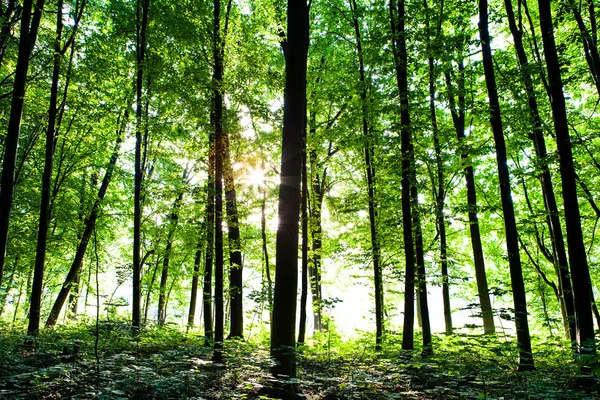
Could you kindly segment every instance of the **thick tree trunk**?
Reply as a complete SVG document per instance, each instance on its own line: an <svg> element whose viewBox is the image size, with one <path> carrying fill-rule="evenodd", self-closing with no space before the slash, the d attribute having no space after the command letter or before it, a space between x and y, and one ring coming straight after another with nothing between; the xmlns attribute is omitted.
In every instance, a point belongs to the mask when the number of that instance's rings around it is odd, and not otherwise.
<svg viewBox="0 0 600 400"><path fill-rule="evenodd" d="M143 97L142 93L143 89L143 85L145 54L147 45L146 38L148 21L149 5L150 0L138 0L136 11L136 52L137 62L136 66L137 70L136 79L136 134L135 157L134 198L134 215L133 228L134 232L133 249L133 272L132 285L133 289L132 298L132 326L135 332L141 328L141 263L140 257L141 247L142 193L142 151L144 126L142 117Z"/></svg>
<svg viewBox="0 0 600 400"><path fill-rule="evenodd" d="M400 111L402 167L401 192L403 233L405 257L404 313L404 319L402 345L402 350L412 350L414 346L415 290L416 266L411 198L411 186L413 151L413 146L411 142L411 123L409 111L408 90L408 59L406 47L405 16L405 0L399 0L397 4L395 0L390 0L390 9L392 40L392 45L395 63L396 75L400 99Z"/></svg>
<svg viewBox="0 0 600 400"><path fill-rule="evenodd" d="M484 334L493 334L495 330L494 317L489 294L481 236L479 226L477 211L477 199L475 183L474 169L470 162L470 157L466 152L461 151L461 159L465 165L464 172L466 184L469 225L476 279L484 329ZM454 125L459 143L459 147L465 140L465 103L464 70L462 61L459 66L459 106L457 110L450 74L446 72L446 79L449 95L449 102Z"/></svg>
<svg viewBox="0 0 600 400"><path fill-rule="evenodd" d="M295 339L298 268L298 228L300 205L300 190L302 154L306 113L306 77L307 55L309 43L309 23L308 6L305 0L288 0L287 19L287 33L285 46L286 72L286 88L284 98L284 115L282 145L281 176L278 210L279 222L276 241L276 268L270 354L276 362L270 371L277 378L287 379L296 377ZM288 394L283 397L289 399L296 390L296 384L284 384L284 389Z"/></svg>
<svg viewBox="0 0 600 400"><path fill-rule="evenodd" d="M544 201L548 219L554 253L553 263L559 280L559 287L560 291L559 302L563 311L563 323L567 336L572 342L576 342L576 332L574 312L574 302L570 278L568 270L568 263L559 214L547 158L547 153L542 124L531 76L529 72L529 63L522 40L522 31L518 28L515 18L511 0L504 0L508 20L519 62L523 81L527 94L529 110L533 126L530 137L533 143L541 172L538 177L542 186Z"/></svg>
<svg viewBox="0 0 600 400"><path fill-rule="evenodd" d="M44 0L36 0L35 9L32 14L33 0L24 0L22 10L18 56L16 66L10 112L7 133L5 138L0 187L0 207L3 211L0 215L0 286L2 283L2 279L7 247L10 214L12 206L15 178L15 172L18 144L21 126L21 120L25 96L26 79L29 66L30 56L36 41L39 23L44 6Z"/></svg>
<svg viewBox="0 0 600 400"><path fill-rule="evenodd" d="M575 312L578 337L579 353L586 355L596 355L596 350L591 305L590 290L591 284L585 246L582 233L575 171L568 124L561 72L554 37L550 0L538 0L541 29L548 76L552 110L558 150L567 236L568 251L574 295Z"/></svg>
<svg viewBox="0 0 600 400"><path fill-rule="evenodd" d="M492 128L496 149L496 155L506 237L506 242L512 287L519 354L518 370L535 370L533 359L528 321L525 288L523 279L518 240L518 234L512 198L506 148L494 70L488 26L488 7L487 0L479 0L479 7L480 18L479 27L483 56L483 64L490 109L490 123Z"/></svg>

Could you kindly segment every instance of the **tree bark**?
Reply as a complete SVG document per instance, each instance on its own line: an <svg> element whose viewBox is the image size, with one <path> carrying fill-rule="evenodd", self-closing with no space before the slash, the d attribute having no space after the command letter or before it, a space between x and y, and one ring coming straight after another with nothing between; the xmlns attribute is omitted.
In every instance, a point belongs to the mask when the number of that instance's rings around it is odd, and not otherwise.
<svg viewBox="0 0 600 400"><path fill-rule="evenodd" d="M482 47L484 71L490 110L490 123L492 128L496 149L496 155L500 187L500 191L504 220L508 256L515 313L515 321L517 333L517 342L519 351L518 370L535 370L533 359L528 321L525 288L523 279L518 240L518 234L511 191L510 178L507 160L507 155L494 70L488 26L488 7L487 0L479 0L479 7L480 18L479 27Z"/></svg>

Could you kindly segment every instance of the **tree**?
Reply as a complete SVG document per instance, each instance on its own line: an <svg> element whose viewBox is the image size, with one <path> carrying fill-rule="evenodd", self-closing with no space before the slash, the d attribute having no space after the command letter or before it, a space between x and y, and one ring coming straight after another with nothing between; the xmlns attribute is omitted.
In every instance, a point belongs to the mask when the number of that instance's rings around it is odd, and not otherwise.
<svg viewBox="0 0 600 400"><path fill-rule="evenodd" d="M141 244L142 200L142 184L143 180L142 163L142 158L143 134L144 130L143 121L143 95L144 67L146 59L147 35L149 4L150 0L138 0L136 7L136 64L137 68L136 73L136 132L135 165L134 208L134 214L133 229L134 233L133 250L133 264L132 325L134 330L140 329L141 325L141 262L140 258Z"/></svg>
<svg viewBox="0 0 600 400"><path fill-rule="evenodd" d="M523 82L527 95L529 111L532 124L532 131L529 136L533 143L540 170L539 177L546 210L548 215L547 222L549 226L553 251L552 263L554 264L559 284L558 298L563 316L563 322L566 334L572 342L576 341L573 295L568 268L568 263L561 224L550 171L548 164L548 156L545 142L542 122L531 76L529 72L529 63L522 40L523 32L517 25L515 18L511 0L504 1L510 29L513 37ZM540 245L542 240L537 240Z"/></svg>
<svg viewBox="0 0 600 400"><path fill-rule="evenodd" d="M595 355L596 353L591 304L590 291L591 283L581 225L581 219L578 200L576 178L562 80L557 50L555 42L550 0L538 0L540 20L548 78L553 120L559 158L565 223L567 232L568 253L574 292L574 300L579 352L584 355Z"/></svg>
<svg viewBox="0 0 600 400"><path fill-rule="evenodd" d="M519 351L519 370L535 370L533 359L527 313L527 304L520 257L518 239L518 233L516 223L510 183L510 177L507 160L507 154L495 77L488 23L488 9L487 0L479 0L479 7L480 19L479 26L482 49L484 70L490 110L490 123L492 128L496 150L496 156L506 237L506 241L515 312L515 323L517 331L517 340Z"/></svg>
<svg viewBox="0 0 600 400"><path fill-rule="evenodd" d="M48 229L51 217L51 185L55 148L66 101L67 91L64 92L64 98L61 105L58 104L59 87L62 59L69 48L73 43L85 5L85 0L83 0L80 7L75 10L75 23L70 36L65 40L63 36L63 1L59 0L57 6L56 36L54 50L54 62L50 95L50 103L48 111L48 126L46 130L46 136L44 170L42 176L40 213L32 292L30 304L28 335L37 335L39 328L43 277L45 268L47 239Z"/></svg>
<svg viewBox="0 0 600 400"><path fill-rule="evenodd" d="M375 179L376 171L374 163L375 154L373 142L374 140L373 133L369 126L369 101L367 97L369 88L369 84L366 77L364 58L362 47L361 33L358 12L359 12L356 0L351 0L350 5L356 43L356 49L359 65L360 93L362 116L362 131L365 143L364 148L366 173L367 181L368 203L370 225L371 245L371 249L373 266L375 309L376 331L376 349L380 350L382 345L384 328L383 316L383 295L382 272L380 260L380 248L377 230L378 217L377 214L377 205L375 197L375 190L376 184Z"/></svg>
<svg viewBox="0 0 600 400"><path fill-rule="evenodd" d="M411 140L411 125L408 96L408 60L406 46L405 17L405 0L390 0L390 9L392 40L396 76L400 99L400 125L402 169L401 192L403 237L404 241L405 263L404 308L404 318L402 348L406 350L412 350L414 346L414 319L415 315L414 304L416 269L417 262L415 254L415 248L413 232L412 202L411 191L414 164L412 162L414 158L414 150Z"/></svg>
<svg viewBox="0 0 600 400"><path fill-rule="evenodd" d="M287 33L284 46L284 54L286 61L286 70L283 132L278 213L279 221L276 242L276 268L274 294L273 318L271 330L271 355L277 363L271 368L274 377L287 379L296 377L295 343L295 333L298 263L298 228L300 205L300 185L302 154L306 110L306 71L309 40L309 7L305 0L288 0L287 17ZM286 398L292 397L295 390L291 383L286 388Z"/></svg>
<svg viewBox="0 0 600 400"><path fill-rule="evenodd" d="M85 219L83 232L74 258L69 271L48 317L45 324L46 328L50 328L54 327L56 323L69 293L79 274L88 245L96 226L96 222L100 213L103 200L105 196L116 165L125 128L128 122L129 111L127 107L123 114L121 125L117 133L117 138L113 152L106 169L105 174L98 192L96 199L88 217Z"/></svg>
<svg viewBox="0 0 600 400"><path fill-rule="evenodd" d="M0 285L2 281L8 238L10 214L12 208L17 156L17 152L25 94L25 89L31 54L35 45L39 26L44 7L45 0L37 0L33 9L33 0L24 0L22 10L18 56L16 65L7 135L5 138L0 187L0 209L5 210L0 215ZM39 284L41 291L41 280Z"/></svg>

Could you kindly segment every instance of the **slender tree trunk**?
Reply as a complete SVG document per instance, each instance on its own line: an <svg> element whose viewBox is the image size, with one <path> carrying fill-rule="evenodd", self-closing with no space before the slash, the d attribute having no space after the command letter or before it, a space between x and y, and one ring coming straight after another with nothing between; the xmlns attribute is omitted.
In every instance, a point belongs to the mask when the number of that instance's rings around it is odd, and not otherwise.
<svg viewBox="0 0 600 400"><path fill-rule="evenodd" d="M198 247L195 254L191 289L189 310L188 317L188 328L193 328L195 324L195 319L197 303L198 293L198 288L200 272L200 267L202 256L201 243L198 243Z"/></svg>
<svg viewBox="0 0 600 400"><path fill-rule="evenodd" d="M528 321L525 288L523 279L518 240L518 234L511 191L510 178L507 161L507 155L494 70L488 26L488 7L487 0L479 0L479 7L480 17L479 28L482 46L484 71L490 109L490 122L493 132L496 149L496 155L506 237L506 241L512 288L519 353L518 370L535 370L533 359Z"/></svg>
<svg viewBox="0 0 600 400"><path fill-rule="evenodd" d="M54 156L60 123L58 99L61 68L62 59L74 39L79 22L80 14L75 17L75 23L73 31L63 47L63 1L59 0L57 4L56 35L55 39L52 80L50 94L50 103L48 111L48 124L46 132L45 157L42 179L40 212L32 292L30 300L30 307L28 331L28 335L35 335L39 332L43 278L45 267L46 251L48 230L51 217L51 190ZM86 4L83 0L81 11Z"/></svg>
<svg viewBox="0 0 600 400"><path fill-rule="evenodd" d="M101 206L113 173L119 155L119 151L128 117L128 109L126 108L111 157L108 164L96 199L89 214L84 223L84 230L70 269L59 293L55 301L45 325L47 329L54 327L58 319L59 315L76 279L79 275L87 247L94 231L97 219L101 210Z"/></svg>
<svg viewBox="0 0 600 400"><path fill-rule="evenodd" d="M2 13L2 23L0 29L0 64L1 66L3 61L6 53L6 49L13 30L15 25L19 20L21 16L22 10L20 7L17 7L17 0L9 0L8 3Z"/></svg>
<svg viewBox="0 0 600 400"><path fill-rule="evenodd" d="M6 285L6 288L0 297L0 316L2 316L4 312L6 305L6 300L14 282L14 276L18 266L19 260L19 255L15 255L15 264L8 279L8 281Z"/></svg>
<svg viewBox="0 0 600 400"><path fill-rule="evenodd" d="M232 161L230 156L229 147L229 140L226 134L224 137L224 174L226 206L228 233L228 239L230 259L229 278L229 295L231 307L230 316L230 327L229 338L238 338L243 339L244 316L243 311L243 269L240 233L236 190L233 175Z"/></svg>
<svg viewBox="0 0 600 400"><path fill-rule="evenodd" d="M276 242L276 267L273 316L271 331L271 355L276 362L270 371L277 378L287 379L296 377L295 339L298 268L298 228L300 205L300 182L305 121L306 115L306 77L307 55L309 43L309 21L308 6L305 0L288 0L287 19L287 36L284 44L286 64L286 88L284 98L284 115L282 145L281 176L278 211L279 221ZM297 389L295 383L284 384L284 389L288 394L283 398L291 398Z"/></svg>
<svg viewBox="0 0 600 400"><path fill-rule="evenodd" d="M265 184L263 187L263 193L261 207L261 234L262 242L263 258L266 280L267 278L267 301L269 312L269 321L272 321L273 299L273 283L271 275L271 269L269 261L268 248L267 243L266 220L266 206L267 188Z"/></svg>
<svg viewBox="0 0 600 400"><path fill-rule="evenodd" d="M223 170L224 148L223 121L223 58L224 54L221 24L221 0L214 0L213 29L213 53L214 65L212 81L213 88L213 102L212 121L216 143L215 172L215 263L214 271L215 275L215 296L214 347L213 360L220 363L223 357L222 350L224 334L223 272L224 266L222 220L223 220Z"/></svg>
<svg viewBox="0 0 600 400"><path fill-rule="evenodd" d="M406 46L405 17L405 1L390 0L390 9L392 40L392 45L395 63L396 75L400 98L400 111L402 168L401 191L403 232L405 258L404 312L404 319L402 345L402 350L412 350L414 346L415 290L416 265L415 250L413 234L413 221L411 207L411 185L413 150L413 146L411 142L411 124L409 111L408 90L408 60Z"/></svg>
<svg viewBox="0 0 600 400"><path fill-rule="evenodd" d="M168 229L167 240L163 261L159 293L158 310L158 321L159 325L163 325L166 321L167 312L166 311L166 307L168 295L167 290L167 285L171 252L172 251L173 237L178 224L179 219L178 210L182 204L184 193L183 188L179 193L173 205L172 211L169 216L170 221ZM184 171L182 179L184 183L187 178L187 171Z"/></svg>
<svg viewBox="0 0 600 400"><path fill-rule="evenodd" d="M3 211L0 215L0 286L2 283L2 279L7 247L10 215L12 206L15 178L15 172L18 144L21 126L21 120L25 96L26 79L29 66L30 56L36 41L39 23L44 6L44 0L36 0L35 9L32 14L33 0L23 0L19 45L8 126L7 133L5 138L0 187L0 207Z"/></svg>
<svg viewBox="0 0 600 400"><path fill-rule="evenodd" d="M308 203L308 197L307 158L307 136L303 142L302 167L301 212L302 251L301 252L302 267L301 274L301 289L300 312L299 331L297 345L303 345L305 341L306 331L307 312L308 284L308 215L307 211ZM305 136L306 134L306 119L305 121Z"/></svg>
<svg viewBox="0 0 600 400"><path fill-rule="evenodd" d="M172 246L172 242L170 234L165 248L161 272L161 277L159 285L159 292L157 314L157 321L159 325L163 325L166 321L167 313L166 309L167 289L168 274L169 272L170 257Z"/></svg>
<svg viewBox="0 0 600 400"><path fill-rule="evenodd" d="M533 142L541 172L538 177L541 183L545 206L548 216L548 220L554 253L553 263L559 280L560 295L559 300L566 316L563 320L567 336L572 342L576 342L576 332L574 312L574 302L570 278L568 270L568 263L559 214L547 158L547 152L541 118L539 114L537 101L534 90L532 79L529 73L529 64L522 40L522 30L517 26L511 0L504 0L510 28L517 53L523 81L527 94L529 110L533 126L530 137Z"/></svg>
<svg viewBox="0 0 600 400"><path fill-rule="evenodd" d="M554 37L550 0L538 0L540 25L542 33L551 100L552 112L556 136L561 178L569 260L573 285L576 322L578 337L579 352L584 355L596 355L596 350L591 306L590 291L591 283L582 230L578 200L576 178L568 124L561 72Z"/></svg>
<svg viewBox="0 0 600 400"><path fill-rule="evenodd" d="M214 338L212 313L212 284L213 266L214 244L215 201L214 190L215 186L214 182L215 178L215 143L214 132L210 133L210 146L211 150L209 154L208 164L207 194L206 215L205 230L206 234L205 261L203 276L203 314L205 345L208 346L212 344Z"/></svg>
<svg viewBox="0 0 600 400"><path fill-rule="evenodd" d="M311 261L308 265L312 299L312 308L314 320L314 329L319 332L324 329L322 312L323 306L321 279L322 241L322 207L324 195L324 190L326 178L326 169L321 177L319 169L316 160L316 154L313 149L311 153L311 169L316 170L313 174L312 183L312 193L313 193L310 212L310 227L312 231ZM315 131L311 128L311 133Z"/></svg>
<svg viewBox="0 0 600 400"><path fill-rule="evenodd" d="M436 225L440 240L440 257L442 284L442 292L445 326L445 333L450 336L453 332L452 317L450 301L448 262L447 250L448 251L445 216L444 212L445 208L445 196L446 198L445 185L444 166L440 138L440 132L438 126L435 105L436 94L435 75L435 65L433 57L429 57L429 81L430 103L430 110L432 125L437 177L437 188L435 189L436 211Z"/></svg>
<svg viewBox="0 0 600 400"><path fill-rule="evenodd" d="M580 12L581 3L577 4L572 0L568 0L568 4L571 9L579 30L585 56L588 66L598 93L600 96L600 56L598 52L595 36L589 31ZM593 11L593 2L590 1L591 12L590 17L593 28L595 25L595 15Z"/></svg>
<svg viewBox="0 0 600 400"><path fill-rule="evenodd" d="M470 162L470 157L465 151L461 151L461 159L465 165L464 172L466 184L469 225L476 279L484 329L484 334L492 335L495 331L494 317L489 294L481 236L479 226L477 211L477 197L476 193L474 169ZM462 61L459 66L459 94L458 92L459 106L457 111L457 109L449 72L445 75L449 94L449 102L459 145L464 143L465 139L465 104L464 69Z"/></svg>
<svg viewBox="0 0 600 400"><path fill-rule="evenodd" d="M367 182L368 202L371 240L371 255L373 263L375 309L376 335L375 346L375 350L381 350L383 339L384 326L383 319L383 295L382 274L380 262L380 252L377 231L377 204L375 198L375 182L374 147L372 143L372 133L369 126L369 111L367 95L368 85L366 77L363 52L362 47L362 41L357 4L355 0L351 0L350 5L355 36L360 78L361 90L362 127L365 144L365 162Z"/></svg>
<svg viewBox="0 0 600 400"><path fill-rule="evenodd" d="M149 5L150 0L137 0L136 13L136 55L137 59L136 90L136 135L135 158L134 197L134 215L133 228L134 232L133 251L133 282L132 307L132 324L134 331L138 331L141 327L141 269L140 254L141 250L142 190L142 183L143 179L142 170L142 147L144 127L142 115L143 99L142 95L146 46L146 38L148 21Z"/></svg>

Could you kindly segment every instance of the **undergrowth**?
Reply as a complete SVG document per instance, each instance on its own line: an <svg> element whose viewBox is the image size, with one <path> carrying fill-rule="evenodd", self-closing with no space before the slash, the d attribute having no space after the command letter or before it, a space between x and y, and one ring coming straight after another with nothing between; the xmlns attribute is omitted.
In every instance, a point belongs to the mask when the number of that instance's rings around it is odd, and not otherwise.
<svg viewBox="0 0 600 400"><path fill-rule="evenodd" d="M135 336L126 321L113 321L99 324L97 346L95 324L80 323L61 326L54 330L43 330L35 340L33 347L25 345L24 326L5 326L0 329L0 398L13 399L250 399L269 398L263 389L273 383L269 373L268 334L254 334L252 341L227 341L224 346L226 364L213 364L211 348L204 345L205 339L198 330L186 331L176 326L148 327ZM434 337L434 355L423 358L418 351L401 351L401 335L394 332L387 333L383 351L374 352L372 334L363 333L352 339L344 340L333 331L316 335L298 350L298 386L306 398L323 400L354 399L600 399L600 382L594 374L583 376L568 347L558 339L536 340L534 357L537 371L517 372L517 350L514 341L509 338L466 334Z"/></svg>

